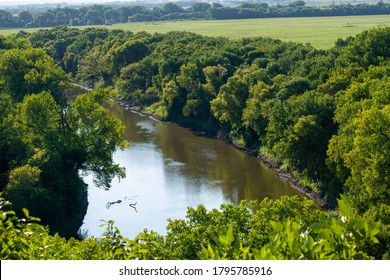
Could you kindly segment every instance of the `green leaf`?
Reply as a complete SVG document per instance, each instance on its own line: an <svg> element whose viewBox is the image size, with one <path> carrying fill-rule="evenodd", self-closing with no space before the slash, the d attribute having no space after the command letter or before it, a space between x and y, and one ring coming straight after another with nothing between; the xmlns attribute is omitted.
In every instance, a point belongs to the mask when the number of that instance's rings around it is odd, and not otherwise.
<svg viewBox="0 0 390 280"><path fill-rule="evenodd" d="M225 247L229 246L233 243L234 239L233 230L233 225L231 224L228 229L226 235L223 235L219 236L219 240Z"/></svg>
<svg viewBox="0 0 390 280"><path fill-rule="evenodd" d="M209 258L211 259L215 259L215 253L213 249L209 244L207 248Z"/></svg>
<svg viewBox="0 0 390 280"><path fill-rule="evenodd" d="M305 246L308 251L311 251L313 248L314 244L314 240L311 236L307 235L305 239Z"/></svg>
<svg viewBox="0 0 390 280"><path fill-rule="evenodd" d="M339 211L340 216L350 217L351 215L351 204L350 202L345 195L341 194L340 195L341 198L336 201L338 201Z"/></svg>
<svg viewBox="0 0 390 280"><path fill-rule="evenodd" d="M207 249L202 245L201 248L202 246L201 252L198 253L198 255L199 259L204 260L210 259L209 258L209 254Z"/></svg>
<svg viewBox="0 0 390 280"><path fill-rule="evenodd" d="M30 217L29 216L29 213L28 209L24 208L22 210L26 218Z"/></svg>
<svg viewBox="0 0 390 280"><path fill-rule="evenodd" d="M367 228L367 234L371 236L373 236L379 233L380 229L380 223L378 222L374 222L372 223L368 223Z"/></svg>
<svg viewBox="0 0 390 280"><path fill-rule="evenodd" d="M362 253L356 253L355 255L354 253L353 259L356 260L364 260L365 258L364 254Z"/></svg>

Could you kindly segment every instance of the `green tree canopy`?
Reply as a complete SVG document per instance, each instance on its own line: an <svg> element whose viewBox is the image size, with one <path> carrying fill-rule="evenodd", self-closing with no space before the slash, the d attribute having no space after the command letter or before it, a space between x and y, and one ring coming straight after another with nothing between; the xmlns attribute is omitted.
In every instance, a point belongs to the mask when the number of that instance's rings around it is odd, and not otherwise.
<svg viewBox="0 0 390 280"><path fill-rule="evenodd" d="M34 93L38 93L44 90L50 91L56 99L56 101L59 101L67 84L68 78L64 71L60 67L56 65L51 57L47 55L43 49L28 49L24 50L18 49L12 49L3 53L0 57L0 90L11 95L14 101L19 102L23 100L24 96Z"/></svg>

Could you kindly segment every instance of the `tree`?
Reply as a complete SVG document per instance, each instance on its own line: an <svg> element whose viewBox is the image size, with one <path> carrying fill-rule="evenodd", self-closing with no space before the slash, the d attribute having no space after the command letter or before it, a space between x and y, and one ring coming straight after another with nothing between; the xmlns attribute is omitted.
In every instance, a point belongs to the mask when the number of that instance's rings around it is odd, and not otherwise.
<svg viewBox="0 0 390 280"><path fill-rule="evenodd" d="M302 7L306 5L306 3L302 0L295 0L290 4L289 5L289 6L294 7Z"/></svg>
<svg viewBox="0 0 390 280"><path fill-rule="evenodd" d="M42 171L38 167L27 164L22 166L12 169L9 176L9 181L7 186L4 191L4 196L11 201L12 201L14 209L19 212L23 208L27 207L34 213L42 215L43 213L39 209L39 204L45 201L45 207L47 207L47 201L42 198L49 193L49 190L45 188L41 185L40 175ZM51 211L55 211L52 208ZM47 215L43 215L44 218Z"/></svg>
<svg viewBox="0 0 390 280"><path fill-rule="evenodd" d="M245 106L245 103L248 96L248 87L238 76L234 76L229 78L226 84L221 87L219 92L216 98L211 101L211 109L215 117L221 122L229 125L233 129L238 129L241 125L242 111Z"/></svg>
<svg viewBox="0 0 390 280"><path fill-rule="evenodd" d="M161 101L166 112L162 117L171 117L175 115L181 115L181 110L183 105L180 105L184 103L184 98L181 98L181 97L178 86L177 86L176 82L171 80L164 86L161 97ZM179 107L180 109L176 108Z"/></svg>
<svg viewBox="0 0 390 280"><path fill-rule="evenodd" d="M298 77L294 77L285 82L284 82L281 86L279 91L276 96L278 98L282 100L288 99L290 96L294 95L298 95L304 93L305 91L310 89L310 84L308 79L306 78Z"/></svg>
<svg viewBox="0 0 390 280"><path fill-rule="evenodd" d="M86 21L88 25L95 25L102 24L104 23L103 18L103 17L102 13L98 10L90 8L88 10L84 16L84 20Z"/></svg>
<svg viewBox="0 0 390 280"><path fill-rule="evenodd" d="M26 96L13 112L7 117L12 126L5 136L9 142L13 137L24 145L24 152L14 155L13 164L9 165L10 169L5 191L6 197L15 203L16 210L20 211L22 207L27 207L45 223L51 225L52 232L59 232L64 236L74 236L82 223L86 210L86 187L80 176L80 172L92 173L95 185L102 188L108 189L113 178L125 176L124 169L117 164L113 162L112 155L117 148L124 148L128 143L121 137L124 128L120 121L111 116L108 110L101 105L108 100L108 91L100 89L78 96L72 103L58 105L50 92L43 92Z"/></svg>
<svg viewBox="0 0 390 280"><path fill-rule="evenodd" d="M248 128L252 128L260 139L264 138L265 134L266 122L265 115L263 111L264 108L263 103L269 99L270 91L271 91L268 85L261 81L260 81L249 89L250 93L248 100L247 99L245 108L243 111L243 117L242 115L243 124Z"/></svg>
<svg viewBox="0 0 390 280"><path fill-rule="evenodd" d="M117 119L111 116L109 111L101 105L108 99L108 90L98 89L87 94L78 96L74 102L70 106L68 118L68 124L73 136L69 144L71 145L76 144L71 150L83 152L84 156L84 162L76 162L79 169L88 172L92 172L95 178L94 181L97 186L105 188L109 188L112 179L116 176L120 178L125 176L124 170L119 165L114 163L112 157L113 152L118 148L124 148L129 144L123 139L122 134L124 128L123 124ZM78 158L80 155L74 155Z"/></svg>
<svg viewBox="0 0 390 280"><path fill-rule="evenodd" d="M206 106L207 100L204 100L204 94L202 91L200 77L198 68L196 64L189 63L180 67L180 74L176 78L177 84L185 91L186 97L186 103L183 108L183 115L187 116L191 115L199 117L202 116L202 112L207 114L210 110L204 110L203 106Z"/></svg>
<svg viewBox="0 0 390 280"><path fill-rule="evenodd" d="M52 11L48 11L43 14L36 16L32 25L35 27L50 27L55 25L55 16L56 16Z"/></svg>
<svg viewBox="0 0 390 280"><path fill-rule="evenodd" d="M384 106L389 103L388 88L386 75L389 73L389 66L387 62L385 65L372 67L368 71L364 72L350 84L347 90L341 91L337 94L337 105L335 111L335 120L338 125L338 133L331 138L329 145L328 152L328 165L333 169L335 173L342 182L345 182L351 174L345 163L346 156L354 147L354 139L356 136L357 126L357 121L360 117L361 112L369 109L373 107L380 109Z"/></svg>
<svg viewBox="0 0 390 280"><path fill-rule="evenodd" d="M102 46L97 46L88 52L88 54L79 62L78 67L77 78L82 82L92 85L100 81L104 81L107 85L111 83L111 77L112 69L110 59L107 55L102 55Z"/></svg>
<svg viewBox="0 0 390 280"><path fill-rule="evenodd" d="M345 155L345 166L350 169L351 174L346 183L355 205L362 211L366 211L370 206L381 204L387 204L390 200L390 194L389 190L390 182L390 174L388 166L390 165L390 106L389 104L380 109L376 106L361 112L358 117L354 119L356 128L351 151Z"/></svg>
<svg viewBox="0 0 390 280"><path fill-rule="evenodd" d="M118 10L110 8L111 9L105 9L104 14L103 12L104 19L109 21L113 24L114 23L116 23L120 21L120 14Z"/></svg>
<svg viewBox="0 0 390 280"><path fill-rule="evenodd" d="M390 51L389 47L390 43L390 30L389 26L384 28L377 28L365 31L357 35L355 39L351 41L348 45L343 51L342 55L338 61L340 66L345 66L356 65L368 69L368 67L373 65L377 65L384 59L388 59Z"/></svg>
<svg viewBox="0 0 390 280"><path fill-rule="evenodd" d="M19 24L24 27L25 27L33 22L34 19L32 15L29 11L22 11L18 14L18 18Z"/></svg>
<svg viewBox="0 0 390 280"><path fill-rule="evenodd" d="M104 188L109 188L111 179L116 176L124 176L123 170L118 165L113 163L112 158L112 153L119 147L124 148L126 144L121 135L121 132L124 128L120 121L110 116L109 111L100 105L106 100L107 91L99 89L87 94L80 95L66 108L62 108L57 105L51 95L46 92L26 97L19 107L19 114L16 116L15 127L25 132L24 142L32 147L48 151L55 154L60 158L65 161L63 167L68 167L72 171L76 173L81 170L88 172L92 172L95 176L95 184Z"/></svg>
<svg viewBox="0 0 390 280"><path fill-rule="evenodd" d="M162 9L163 14L179 13L184 12L184 9L180 6L175 3L171 2L169 2L165 4Z"/></svg>
<svg viewBox="0 0 390 280"><path fill-rule="evenodd" d="M203 85L204 90L206 90L211 95L215 97L218 93L220 89L221 86L226 82L227 78L227 69L220 65L216 65L218 66L208 66L204 68L203 69L203 73L206 79L207 83Z"/></svg>
<svg viewBox="0 0 390 280"><path fill-rule="evenodd" d="M192 5L190 9L194 12L206 13L211 7L212 6L208 3L201 2L197 2L193 4Z"/></svg>
<svg viewBox="0 0 390 280"><path fill-rule="evenodd" d="M57 101L59 102L61 98L63 90L66 88L68 79L65 73L60 67L56 65L51 57L49 57L43 49L29 49L25 50L17 49L12 49L3 53L0 59L0 89L7 93L12 97L14 101L19 102L23 100L24 96L34 93L38 93L44 90L50 91L55 96Z"/></svg>
<svg viewBox="0 0 390 280"><path fill-rule="evenodd" d="M55 16L55 24L58 25L64 25L68 24L69 20L67 17L67 16L64 11L60 10L58 11L57 12Z"/></svg>
<svg viewBox="0 0 390 280"><path fill-rule="evenodd" d="M276 158L290 168L290 171L298 171L301 177L308 181L321 182L327 177L328 172L325 160L329 140L335 132L335 126L332 121L334 108L333 105L333 98L328 95L319 94L314 91L308 91L303 94L296 96L292 96L286 100L282 101L276 98L264 103L263 108L268 123L266 129L266 135L264 139L265 144L274 154ZM333 189L331 193L325 188L321 190L321 184L312 184L311 187L327 196L333 202L338 194Z"/></svg>
<svg viewBox="0 0 390 280"><path fill-rule="evenodd" d="M323 141L324 134L315 115L308 115L304 116L301 116L289 132L288 138L287 159L295 168L306 169L303 173L308 173L311 178L317 179L321 179L324 175L323 167L324 169L325 157L324 152L326 148L327 141Z"/></svg>
<svg viewBox="0 0 390 280"><path fill-rule="evenodd" d="M135 41L129 41L112 50L111 50L110 54L113 67L114 74L117 75L119 74L122 68L130 64L141 60L145 57L150 54L149 49L142 41L139 40Z"/></svg>
<svg viewBox="0 0 390 280"><path fill-rule="evenodd" d="M15 19L14 19L13 15L9 12L4 10L0 10L0 26L3 27L15 27L16 25Z"/></svg>

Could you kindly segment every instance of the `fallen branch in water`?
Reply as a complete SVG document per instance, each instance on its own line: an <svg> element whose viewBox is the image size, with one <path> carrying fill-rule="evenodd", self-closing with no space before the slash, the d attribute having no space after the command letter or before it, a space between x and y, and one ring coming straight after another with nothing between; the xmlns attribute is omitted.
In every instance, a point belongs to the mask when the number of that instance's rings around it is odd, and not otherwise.
<svg viewBox="0 0 390 280"><path fill-rule="evenodd" d="M122 202L121 200L117 200L116 202L107 202L106 207L108 209L112 206L110 205L117 204L118 204Z"/></svg>
<svg viewBox="0 0 390 280"><path fill-rule="evenodd" d="M129 204L130 208L131 206L138 214L136 207L135 206L137 203L138 202Z"/></svg>

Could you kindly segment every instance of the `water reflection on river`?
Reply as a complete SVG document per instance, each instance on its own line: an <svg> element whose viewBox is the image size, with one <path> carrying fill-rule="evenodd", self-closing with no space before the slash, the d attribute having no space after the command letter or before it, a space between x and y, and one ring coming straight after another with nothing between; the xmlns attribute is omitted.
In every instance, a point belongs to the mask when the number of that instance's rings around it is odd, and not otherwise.
<svg viewBox="0 0 390 280"><path fill-rule="evenodd" d="M287 182L277 179L276 174L256 158L234 148L219 140L196 135L189 130L178 126L155 121L147 117L143 117L125 110L116 104L112 109L112 114L121 119L126 126L125 137L132 142L130 147L123 151L117 151L114 156L115 161L126 168L127 177L119 182L115 179L110 190L106 191L93 186L91 178L86 178L89 188L89 205L82 230L88 231L88 235L100 236L105 229L98 227L103 223L99 220L114 220L124 236L133 238L145 228L164 234L168 218L184 218L188 206L196 207L199 203L205 205L208 209L219 208L221 203L232 202L237 204L244 199L251 200L256 199L260 200L266 197L277 198L283 195L300 195L300 193L291 187ZM129 207L135 203L136 209Z"/></svg>

